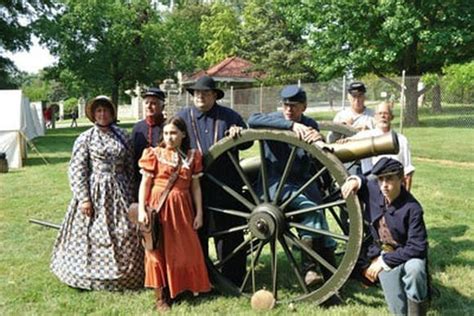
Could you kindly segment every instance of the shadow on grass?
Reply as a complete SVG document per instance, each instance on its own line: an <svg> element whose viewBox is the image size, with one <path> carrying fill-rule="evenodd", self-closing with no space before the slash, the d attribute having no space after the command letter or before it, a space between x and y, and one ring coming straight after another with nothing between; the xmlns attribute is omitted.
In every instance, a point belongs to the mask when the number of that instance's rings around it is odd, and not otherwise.
<svg viewBox="0 0 474 316"><path fill-rule="evenodd" d="M464 236L469 228L469 225L454 225L456 226L430 228L428 233L431 239L436 240L436 245L429 248L430 256L430 265L435 269L445 269L448 265L474 266L474 261L463 258L457 255L461 252L468 251L474 249L474 241L470 240L454 240L454 238Z"/></svg>

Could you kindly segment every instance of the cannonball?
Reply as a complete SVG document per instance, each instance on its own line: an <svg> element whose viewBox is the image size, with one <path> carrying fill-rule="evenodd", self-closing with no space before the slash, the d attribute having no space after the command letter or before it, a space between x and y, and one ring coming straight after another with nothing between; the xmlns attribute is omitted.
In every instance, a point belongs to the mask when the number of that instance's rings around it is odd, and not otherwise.
<svg viewBox="0 0 474 316"><path fill-rule="evenodd" d="M276 301L272 293L266 290L262 289L263 290L259 290L252 295L251 300L251 305L252 309L257 310L271 310L274 306Z"/></svg>

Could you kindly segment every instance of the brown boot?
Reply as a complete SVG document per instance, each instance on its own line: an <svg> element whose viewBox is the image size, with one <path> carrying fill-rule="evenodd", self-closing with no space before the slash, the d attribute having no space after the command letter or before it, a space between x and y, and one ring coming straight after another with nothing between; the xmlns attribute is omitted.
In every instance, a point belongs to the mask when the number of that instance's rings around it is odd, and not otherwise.
<svg viewBox="0 0 474 316"><path fill-rule="evenodd" d="M168 302L167 292L167 288L155 288L155 302L157 311L160 313L166 312L170 310L170 306Z"/></svg>
<svg viewBox="0 0 474 316"><path fill-rule="evenodd" d="M316 272L316 267L314 263L312 261L307 254L303 253L302 258L302 268L304 273L305 273L304 279L306 286L310 286L318 284L325 282L324 281L322 276ZM302 238L301 241L307 248L312 249L313 241L311 238Z"/></svg>

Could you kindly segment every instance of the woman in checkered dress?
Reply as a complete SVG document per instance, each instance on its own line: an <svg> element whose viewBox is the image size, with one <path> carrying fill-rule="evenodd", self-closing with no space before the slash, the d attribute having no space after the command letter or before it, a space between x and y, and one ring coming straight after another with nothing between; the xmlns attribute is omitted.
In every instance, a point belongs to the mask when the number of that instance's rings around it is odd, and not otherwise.
<svg viewBox="0 0 474 316"><path fill-rule="evenodd" d="M143 251L138 241L135 226L128 220L127 211L132 198L133 178L133 155L130 138L124 131L115 125L116 109L112 102L107 97L97 97L86 106L86 115L96 125L84 132L76 139L69 167L69 177L73 196L54 247L51 265L52 272L63 282L72 287L91 290L112 290L133 289L142 287L144 278Z"/></svg>

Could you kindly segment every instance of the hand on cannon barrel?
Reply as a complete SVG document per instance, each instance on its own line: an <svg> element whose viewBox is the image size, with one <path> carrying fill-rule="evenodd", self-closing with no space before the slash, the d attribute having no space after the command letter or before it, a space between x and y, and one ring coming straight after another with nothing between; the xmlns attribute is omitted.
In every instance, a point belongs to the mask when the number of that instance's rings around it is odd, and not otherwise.
<svg viewBox="0 0 474 316"><path fill-rule="evenodd" d="M292 128L293 131L295 132L299 139L301 139L308 143L312 143L323 140L323 136L315 129L309 126L300 123L294 122Z"/></svg>

